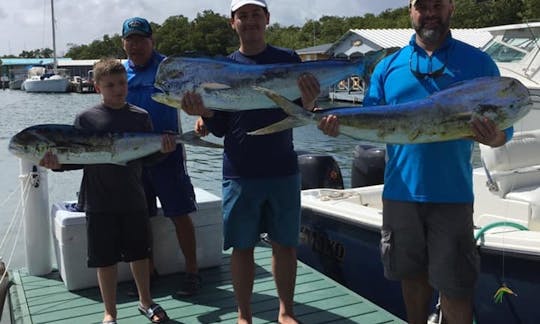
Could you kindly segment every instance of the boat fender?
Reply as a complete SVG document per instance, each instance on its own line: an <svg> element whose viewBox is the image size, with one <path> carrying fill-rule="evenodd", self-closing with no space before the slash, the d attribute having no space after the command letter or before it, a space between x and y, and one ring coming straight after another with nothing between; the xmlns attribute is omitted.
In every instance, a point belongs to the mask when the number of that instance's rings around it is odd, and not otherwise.
<svg viewBox="0 0 540 324"><path fill-rule="evenodd" d="M343 180L340 168L335 160L332 156L323 154L312 154L305 152L297 152L298 156L299 169L301 174L302 190L309 189L321 188L344 189Z"/></svg>
<svg viewBox="0 0 540 324"><path fill-rule="evenodd" d="M351 173L351 188L383 184L384 182L385 156L386 153L385 148L367 144L360 144L355 147Z"/></svg>

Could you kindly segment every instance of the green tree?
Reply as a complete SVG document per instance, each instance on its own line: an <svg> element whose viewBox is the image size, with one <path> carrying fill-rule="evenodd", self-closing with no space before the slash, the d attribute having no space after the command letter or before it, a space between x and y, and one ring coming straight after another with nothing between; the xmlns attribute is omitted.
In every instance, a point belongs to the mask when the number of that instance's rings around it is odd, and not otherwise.
<svg viewBox="0 0 540 324"><path fill-rule="evenodd" d="M191 32L189 36L191 42L192 50L209 55L225 55L229 53L231 49L236 47L238 43L235 33L230 26L229 22L229 18L215 13L211 10L205 10L201 15L200 12L191 24Z"/></svg>
<svg viewBox="0 0 540 324"><path fill-rule="evenodd" d="M181 15L168 17L159 30L155 34L159 42L156 42L156 49L160 52L166 55L179 54L191 49L192 48L189 40L189 36L191 27L188 18Z"/></svg>

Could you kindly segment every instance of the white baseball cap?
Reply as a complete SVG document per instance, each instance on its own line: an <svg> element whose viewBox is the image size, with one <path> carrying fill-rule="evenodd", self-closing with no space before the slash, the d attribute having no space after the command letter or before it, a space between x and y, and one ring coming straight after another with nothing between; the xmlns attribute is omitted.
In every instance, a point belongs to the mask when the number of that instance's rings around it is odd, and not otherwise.
<svg viewBox="0 0 540 324"><path fill-rule="evenodd" d="M241 7L245 5L252 4L265 8L267 8L267 5L265 0L232 0L231 3L231 7L230 5L231 12L235 12L237 10Z"/></svg>

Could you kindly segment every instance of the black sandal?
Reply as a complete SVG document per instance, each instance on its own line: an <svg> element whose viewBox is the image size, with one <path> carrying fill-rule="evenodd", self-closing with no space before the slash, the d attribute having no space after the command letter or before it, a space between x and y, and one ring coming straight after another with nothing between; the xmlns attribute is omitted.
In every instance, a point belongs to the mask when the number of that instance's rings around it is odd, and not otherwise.
<svg viewBox="0 0 540 324"><path fill-rule="evenodd" d="M167 314L163 308L158 304L154 303L147 309L143 309L145 308L140 304L139 303L138 308L139 312L151 321L151 323L163 323L168 322L169 318Z"/></svg>

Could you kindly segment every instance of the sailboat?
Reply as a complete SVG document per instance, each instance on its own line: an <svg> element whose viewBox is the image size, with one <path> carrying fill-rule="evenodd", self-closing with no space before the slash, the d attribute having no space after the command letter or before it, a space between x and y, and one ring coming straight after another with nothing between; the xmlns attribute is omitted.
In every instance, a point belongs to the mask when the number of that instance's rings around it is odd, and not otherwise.
<svg viewBox="0 0 540 324"><path fill-rule="evenodd" d="M28 77L24 82L21 88L28 92L67 92L68 88L69 80L65 75L60 74L57 67L58 65L56 53L55 27L54 8L54 1L51 0L51 10L52 30L53 52L53 66L52 70L48 70L44 67L34 67L29 70Z"/></svg>

